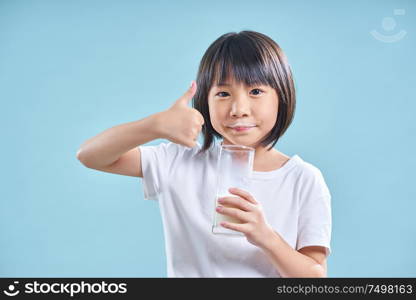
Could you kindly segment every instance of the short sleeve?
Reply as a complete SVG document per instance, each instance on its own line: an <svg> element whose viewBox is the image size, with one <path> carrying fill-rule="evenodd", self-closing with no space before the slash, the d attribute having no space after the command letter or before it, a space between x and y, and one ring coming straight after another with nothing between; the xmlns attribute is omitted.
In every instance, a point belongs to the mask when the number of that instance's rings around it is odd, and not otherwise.
<svg viewBox="0 0 416 300"><path fill-rule="evenodd" d="M168 143L162 143L158 145L147 146L141 145L138 147L141 152L141 164L143 176L142 179L142 183L145 200L153 200L157 201L162 192L163 192L168 175L171 170L180 157L181 147L177 144L170 142Z"/></svg>
<svg viewBox="0 0 416 300"><path fill-rule="evenodd" d="M326 248L326 256L329 256L331 252L330 241L331 243L332 218L331 209L331 195L322 175L319 170L315 170L304 190L299 205L298 232L296 249L298 250L307 246L322 246Z"/></svg>

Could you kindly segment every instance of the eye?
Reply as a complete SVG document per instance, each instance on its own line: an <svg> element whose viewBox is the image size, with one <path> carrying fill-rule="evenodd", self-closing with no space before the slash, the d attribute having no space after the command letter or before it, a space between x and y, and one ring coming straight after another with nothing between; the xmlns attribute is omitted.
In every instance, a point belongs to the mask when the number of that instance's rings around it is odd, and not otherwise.
<svg viewBox="0 0 416 300"><path fill-rule="evenodd" d="M221 97L226 97L226 95L224 96L225 95L221 96L220 94L229 94L226 92L220 92L215 95Z"/></svg>
<svg viewBox="0 0 416 300"><path fill-rule="evenodd" d="M260 94L260 93L264 93L263 91L257 88L252 90L253 91L258 91L259 93L259 94L256 94L256 96Z"/></svg>

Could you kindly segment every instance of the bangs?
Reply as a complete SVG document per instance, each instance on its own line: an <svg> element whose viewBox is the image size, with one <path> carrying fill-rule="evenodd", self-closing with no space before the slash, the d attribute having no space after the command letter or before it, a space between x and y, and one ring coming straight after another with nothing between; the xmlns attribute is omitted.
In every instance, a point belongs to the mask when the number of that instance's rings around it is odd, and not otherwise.
<svg viewBox="0 0 416 300"><path fill-rule="evenodd" d="M248 38L243 36L239 38L230 38L224 42L223 47L219 47L218 51L214 54L214 58L212 61L211 70L214 77L210 85L227 85L228 81L234 79L237 84L243 84L249 87L260 84L273 86L273 77L271 67L265 63L266 59L261 56L261 52L257 49L256 45Z"/></svg>

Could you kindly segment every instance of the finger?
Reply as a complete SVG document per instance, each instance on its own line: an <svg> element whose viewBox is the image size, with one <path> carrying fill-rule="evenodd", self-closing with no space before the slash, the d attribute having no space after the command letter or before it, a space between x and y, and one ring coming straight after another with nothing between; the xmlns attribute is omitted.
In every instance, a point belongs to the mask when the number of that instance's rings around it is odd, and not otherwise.
<svg viewBox="0 0 416 300"><path fill-rule="evenodd" d="M192 135L187 138L187 143L193 147L196 145L196 142L198 138L198 135Z"/></svg>
<svg viewBox="0 0 416 300"><path fill-rule="evenodd" d="M243 190L238 188L230 188L229 191L230 193L235 194L250 202L254 204L258 204L258 203L251 194L246 191Z"/></svg>
<svg viewBox="0 0 416 300"><path fill-rule="evenodd" d="M196 145L197 137L193 137L189 143L190 147L195 147Z"/></svg>
<svg viewBox="0 0 416 300"><path fill-rule="evenodd" d="M216 208L217 212L221 213L221 214L236 218L237 219L244 222L249 222L250 218L250 214L237 208L233 208L229 207L220 206Z"/></svg>
<svg viewBox="0 0 416 300"><path fill-rule="evenodd" d="M200 131L201 131L200 127L199 126L197 127L192 128L192 135L193 137L197 137L198 136Z"/></svg>
<svg viewBox="0 0 416 300"><path fill-rule="evenodd" d="M188 143L184 144L186 146L184 147L193 148L196 146L196 142L193 141L192 143Z"/></svg>
<svg viewBox="0 0 416 300"><path fill-rule="evenodd" d="M191 101L196 92L196 82L193 80L192 79L191 85L188 89L183 95L183 96L178 99L177 102L178 104L187 105L189 101Z"/></svg>
<svg viewBox="0 0 416 300"><path fill-rule="evenodd" d="M247 224L241 224L229 222L221 222L220 225L226 228L237 231L241 232L245 234L245 233L249 232L249 229Z"/></svg>
<svg viewBox="0 0 416 300"><path fill-rule="evenodd" d="M202 127L204 123L204 118L202 116L198 116L197 121L198 125L202 128Z"/></svg>
<svg viewBox="0 0 416 300"><path fill-rule="evenodd" d="M221 204L225 204L237 207L245 211L252 211L254 206L252 204L245 200L239 197L222 197L218 199L218 203Z"/></svg>
<svg viewBox="0 0 416 300"><path fill-rule="evenodd" d="M202 126L205 122L204 123L204 118L202 114L198 111L199 116L198 117L200 118L198 118L200 122L199 122L201 126L202 128Z"/></svg>

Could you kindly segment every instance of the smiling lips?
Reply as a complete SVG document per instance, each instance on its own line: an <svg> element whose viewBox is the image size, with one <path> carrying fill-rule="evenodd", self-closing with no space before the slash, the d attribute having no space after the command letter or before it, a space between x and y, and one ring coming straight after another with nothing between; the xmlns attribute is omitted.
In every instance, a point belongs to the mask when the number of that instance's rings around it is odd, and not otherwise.
<svg viewBox="0 0 416 300"><path fill-rule="evenodd" d="M241 132L250 130L251 129L255 127L234 127L236 128L231 128L233 129L237 131L237 132Z"/></svg>
<svg viewBox="0 0 416 300"><path fill-rule="evenodd" d="M228 127L233 129L238 132L241 132L251 130L249 129L253 128L257 126L253 124L245 124L237 123L239 124L235 124L231 126L228 126Z"/></svg>

